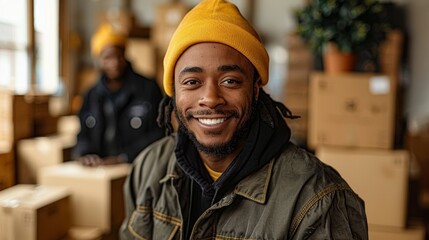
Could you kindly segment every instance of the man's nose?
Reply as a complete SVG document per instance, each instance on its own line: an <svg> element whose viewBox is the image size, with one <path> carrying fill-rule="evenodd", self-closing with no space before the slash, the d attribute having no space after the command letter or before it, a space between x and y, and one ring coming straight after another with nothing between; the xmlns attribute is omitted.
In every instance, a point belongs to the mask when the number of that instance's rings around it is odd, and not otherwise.
<svg viewBox="0 0 429 240"><path fill-rule="evenodd" d="M203 85L202 90L202 92L199 101L200 106L202 106L210 108L215 108L226 103L222 93L221 88L218 84L210 82L205 82L207 83Z"/></svg>

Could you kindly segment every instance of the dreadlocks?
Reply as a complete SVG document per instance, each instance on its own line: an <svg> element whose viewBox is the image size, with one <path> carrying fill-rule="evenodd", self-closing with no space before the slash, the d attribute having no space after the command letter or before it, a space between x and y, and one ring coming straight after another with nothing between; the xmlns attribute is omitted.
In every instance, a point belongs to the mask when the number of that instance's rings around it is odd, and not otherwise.
<svg viewBox="0 0 429 240"><path fill-rule="evenodd" d="M158 110L158 115L157 122L160 127L163 128L165 127L166 131L166 135L172 135L170 134L174 132L173 124L172 126L171 119L174 107L173 104L173 99L167 95L165 95L161 102L160 102Z"/></svg>

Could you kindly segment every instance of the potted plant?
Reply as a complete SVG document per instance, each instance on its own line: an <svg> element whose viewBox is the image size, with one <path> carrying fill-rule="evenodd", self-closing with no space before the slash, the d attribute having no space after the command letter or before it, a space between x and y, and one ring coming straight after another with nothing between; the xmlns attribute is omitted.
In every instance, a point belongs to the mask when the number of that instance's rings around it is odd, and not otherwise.
<svg viewBox="0 0 429 240"><path fill-rule="evenodd" d="M295 12L295 16L297 21L297 32L316 55L322 55L325 71L332 72L353 71L357 52L364 51L376 52L378 44L383 40L384 34L388 27L387 22L383 17L383 7L378 1L374 0L311 0L307 5ZM339 56L344 58L334 63L332 59Z"/></svg>

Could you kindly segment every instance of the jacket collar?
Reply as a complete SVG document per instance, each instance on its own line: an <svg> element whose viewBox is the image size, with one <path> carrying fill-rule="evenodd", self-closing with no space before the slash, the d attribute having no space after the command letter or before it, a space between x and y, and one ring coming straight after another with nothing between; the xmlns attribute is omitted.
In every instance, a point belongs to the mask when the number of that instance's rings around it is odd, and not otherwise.
<svg viewBox="0 0 429 240"><path fill-rule="evenodd" d="M265 203L267 198L266 198L271 177L272 177L272 171L274 163L274 159L267 164L258 171L248 176L238 183L234 190L234 193L261 204Z"/></svg>
<svg viewBox="0 0 429 240"><path fill-rule="evenodd" d="M264 166L259 170L240 181L234 189L234 193L261 204L265 203L267 199L267 194L270 181L272 176L272 172L274 163L274 158L269 163ZM177 162L174 155L170 159L168 165L166 174L160 181L160 183L164 183L170 180L172 181L176 180L181 179L185 177L185 173L178 167Z"/></svg>

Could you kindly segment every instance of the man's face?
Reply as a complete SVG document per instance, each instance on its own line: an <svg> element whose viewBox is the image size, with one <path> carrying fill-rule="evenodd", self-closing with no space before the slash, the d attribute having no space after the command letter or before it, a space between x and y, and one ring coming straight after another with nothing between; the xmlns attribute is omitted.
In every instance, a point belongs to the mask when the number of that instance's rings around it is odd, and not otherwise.
<svg viewBox="0 0 429 240"><path fill-rule="evenodd" d="M100 65L101 69L107 77L109 79L116 79L120 77L122 75L126 65L126 61L124 55L124 49L116 46L108 46L101 51L99 59L100 59Z"/></svg>
<svg viewBox="0 0 429 240"><path fill-rule="evenodd" d="M231 47L217 43L202 43L191 46L183 53L177 62L174 73L175 105L175 110L180 123L187 131L200 149L208 153L219 154L228 154L235 149L231 149L219 152L215 149L228 149L232 142L236 142L240 131L247 126L251 118L255 95L259 93L260 82L254 83L254 67L246 57Z"/></svg>

